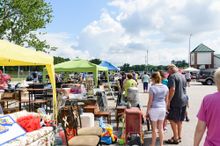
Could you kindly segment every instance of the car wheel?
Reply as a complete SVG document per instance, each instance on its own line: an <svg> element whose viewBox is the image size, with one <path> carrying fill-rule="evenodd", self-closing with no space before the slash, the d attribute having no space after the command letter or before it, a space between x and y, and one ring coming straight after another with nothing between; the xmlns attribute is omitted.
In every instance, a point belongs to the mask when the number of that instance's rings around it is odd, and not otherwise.
<svg viewBox="0 0 220 146"><path fill-rule="evenodd" d="M207 85L212 85L213 83L214 82L210 79L206 80L206 82Z"/></svg>

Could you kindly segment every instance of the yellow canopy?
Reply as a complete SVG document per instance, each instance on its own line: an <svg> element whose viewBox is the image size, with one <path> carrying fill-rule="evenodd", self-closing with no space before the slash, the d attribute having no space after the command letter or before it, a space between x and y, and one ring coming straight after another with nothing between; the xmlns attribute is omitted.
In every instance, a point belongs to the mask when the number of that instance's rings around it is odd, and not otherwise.
<svg viewBox="0 0 220 146"><path fill-rule="evenodd" d="M49 76L53 91L53 105L54 117L56 120L57 114L57 107L56 92L55 77L53 61L53 57L52 57L47 54L33 50L29 49L16 45L4 40L0 40L0 66L32 66L45 65Z"/></svg>

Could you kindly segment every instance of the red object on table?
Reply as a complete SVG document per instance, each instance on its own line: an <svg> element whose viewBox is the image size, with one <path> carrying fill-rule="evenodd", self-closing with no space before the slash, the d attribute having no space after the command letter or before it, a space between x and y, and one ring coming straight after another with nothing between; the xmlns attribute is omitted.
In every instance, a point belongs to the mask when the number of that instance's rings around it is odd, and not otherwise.
<svg viewBox="0 0 220 146"><path fill-rule="evenodd" d="M26 132L30 132L41 128L40 123L40 119L39 117L35 117L31 115L27 116L24 116L17 119L17 123L22 127L24 128Z"/></svg>
<svg viewBox="0 0 220 146"><path fill-rule="evenodd" d="M125 132L126 142L127 144L127 139L129 134L139 134L141 137L142 127L142 113L140 109L135 107L131 107L133 108L127 109L125 111Z"/></svg>

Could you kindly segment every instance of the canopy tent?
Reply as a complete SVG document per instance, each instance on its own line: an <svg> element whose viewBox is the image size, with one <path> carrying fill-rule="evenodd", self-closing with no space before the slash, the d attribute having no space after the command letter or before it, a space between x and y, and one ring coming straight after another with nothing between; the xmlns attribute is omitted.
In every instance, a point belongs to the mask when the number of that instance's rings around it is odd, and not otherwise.
<svg viewBox="0 0 220 146"><path fill-rule="evenodd" d="M105 67L107 67L109 71L120 71L120 69L114 65L107 61L103 61L98 65Z"/></svg>
<svg viewBox="0 0 220 146"><path fill-rule="evenodd" d="M90 62L86 60L80 59L76 59L74 60L68 61L61 63L57 64L54 66L55 70L55 72L92 72L94 75L94 79L96 87L98 84L98 73L99 71L103 71L106 72L107 77L108 75L108 68L97 65ZM107 78L108 80L108 77Z"/></svg>
<svg viewBox="0 0 220 146"><path fill-rule="evenodd" d="M184 70L184 71L195 72L199 72L199 69L193 68L194 67L189 67L185 69Z"/></svg>
<svg viewBox="0 0 220 146"><path fill-rule="evenodd" d="M1 40L0 41L0 66L34 66L45 65L49 76L53 91L53 105L54 117L56 120L57 116L57 106L56 94L55 77L53 61L53 57L50 56L42 52L40 52L22 47L11 43L7 41Z"/></svg>

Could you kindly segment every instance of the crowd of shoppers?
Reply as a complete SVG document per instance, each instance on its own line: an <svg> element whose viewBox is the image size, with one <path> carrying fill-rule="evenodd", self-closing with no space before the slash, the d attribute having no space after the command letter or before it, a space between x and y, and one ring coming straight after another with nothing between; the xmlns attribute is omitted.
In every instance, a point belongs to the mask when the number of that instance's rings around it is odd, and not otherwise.
<svg viewBox="0 0 220 146"><path fill-rule="evenodd" d="M166 125L166 117L170 122L170 123L172 130L173 136L169 139L165 141L166 143L171 144L177 144L181 142L182 133L182 121L184 121L185 117L186 108L187 102L186 85L187 85L185 76L178 72L178 68L175 65L171 64L172 65L168 65L167 70L169 74L168 79L166 77L164 72L162 71L156 72L151 75L151 80L152 84L149 90L149 98L147 106L147 116L149 115L152 122L152 141L151 146L155 146L156 138L156 129L158 128L159 135L160 141L160 146L164 145L163 144L163 137L164 125Z"/></svg>

